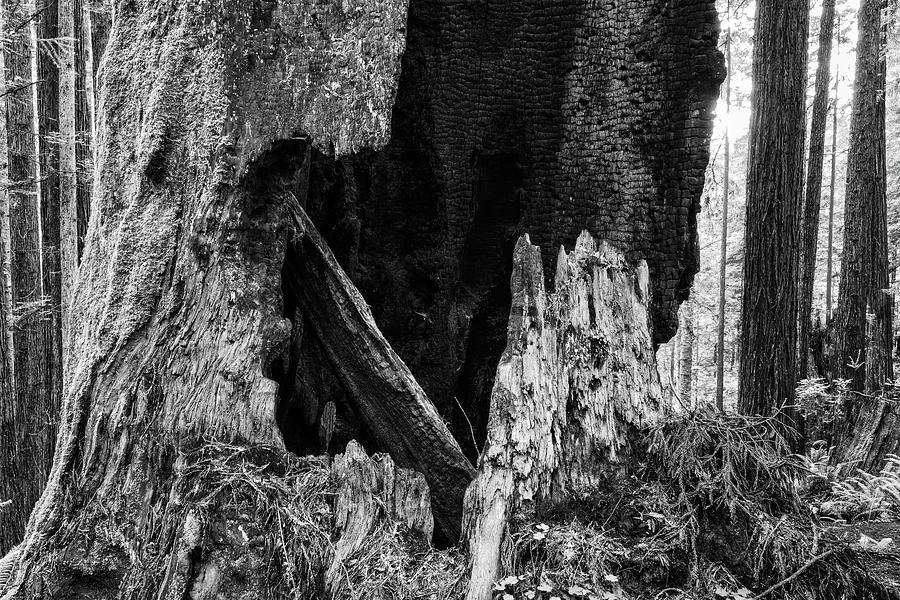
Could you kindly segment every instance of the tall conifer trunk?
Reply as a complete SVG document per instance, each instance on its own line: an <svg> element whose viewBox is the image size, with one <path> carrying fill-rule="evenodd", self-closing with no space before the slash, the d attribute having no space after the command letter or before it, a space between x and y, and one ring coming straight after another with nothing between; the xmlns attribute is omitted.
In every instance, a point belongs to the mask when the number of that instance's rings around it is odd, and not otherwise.
<svg viewBox="0 0 900 600"><path fill-rule="evenodd" d="M892 300L888 292L885 137L885 65L883 53L881 0L862 0L859 13L859 30L856 71L847 166L843 252L837 312L835 316L833 353L831 358L833 375L851 380L855 389L862 390L865 385L867 368L878 370L876 379L881 382L892 377L891 349L892 333ZM871 331L880 338L880 359L867 363L867 315L873 312L875 324Z"/></svg>
<svg viewBox="0 0 900 600"><path fill-rule="evenodd" d="M0 549L5 550L18 542L29 514L47 479L53 447L52 427L47 424L53 420L52 393L48 364L51 349L49 332L51 308L44 289L41 195L40 144L37 107L37 27L34 17L36 10L34 3L29 1L4 6L8 38L5 50L7 119L6 126L9 164L8 171L9 224L10 240L12 357L14 374L11 405L2 412L13 417L1 425L8 430L0 447L0 458L12 488L8 507L0 513Z"/></svg>
<svg viewBox="0 0 900 600"><path fill-rule="evenodd" d="M796 381L797 291L805 122L807 40L809 5L807 0L760 0L757 4L753 66L752 114L749 145L740 365L739 410L745 414L769 414L778 406L792 406ZM788 407L783 414L784 425L795 428L799 426L799 413ZM799 437L793 441L799 449Z"/></svg>
<svg viewBox="0 0 900 600"><path fill-rule="evenodd" d="M825 134L828 111L828 100L835 5L835 0L824 0L819 33L818 63L816 74L807 168L806 190L801 233L798 330L798 379L806 379L809 374L809 353L813 288L815 272L822 188Z"/></svg>

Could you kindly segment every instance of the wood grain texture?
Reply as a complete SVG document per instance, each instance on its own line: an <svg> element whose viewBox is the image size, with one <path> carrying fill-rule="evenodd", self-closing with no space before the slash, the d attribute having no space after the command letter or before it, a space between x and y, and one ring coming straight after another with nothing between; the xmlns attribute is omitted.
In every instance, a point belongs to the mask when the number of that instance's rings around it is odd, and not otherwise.
<svg viewBox="0 0 900 600"><path fill-rule="evenodd" d="M746 214L740 354L739 410L745 414L770 415L775 408L786 406L781 418L787 428L800 428L799 412L792 408L797 377L797 330L799 261L802 201L809 4L808 0L759 0L756 11L756 43L754 47L752 107L748 162ZM785 429L798 450L801 438Z"/></svg>
<svg viewBox="0 0 900 600"><path fill-rule="evenodd" d="M338 263L302 208L294 200L292 214L297 235L289 245L285 263L285 287L300 299L300 307L311 323L369 432L399 465L422 472L431 487L435 518L441 531L451 540L459 539L463 494L474 474L473 468L437 411L407 367L381 334L367 304Z"/></svg>
<svg viewBox="0 0 900 600"><path fill-rule="evenodd" d="M493 583L499 578L500 555L512 514L525 504L557 501L589 490L628 461L632 436L637 428L656 422L666 411L656 366L649 316L649 272L645 263L630 264L617 249L583 232L570 256L560 250L553 293L546 293L540 250L524 237L517 243L512 283L513 302L508 333L508 345L498 367L493 392L487 444L479 462L477 477L467 491L464 527L471 564L471 573L467 595L468 600L489 600Z"/></svg>
<svg viewBox="0 0 900 600"><path fill-rule="evenodd" d="M390 457L384 454L370 458L359 444L350 441L343 454L335 456L332 466L332 475L337 481L337 490L334 503L334 534L336 538L333 561L325 575L326 587L331 597L337 597L343 585L344 562L351 558L362 546L366 537L372 533L379 520L391 519L403 524L408 529L419 533L427 539L431 539L434 523L431 511L431 500L428 486L420 473L411 470L398 468Z"/></svg>

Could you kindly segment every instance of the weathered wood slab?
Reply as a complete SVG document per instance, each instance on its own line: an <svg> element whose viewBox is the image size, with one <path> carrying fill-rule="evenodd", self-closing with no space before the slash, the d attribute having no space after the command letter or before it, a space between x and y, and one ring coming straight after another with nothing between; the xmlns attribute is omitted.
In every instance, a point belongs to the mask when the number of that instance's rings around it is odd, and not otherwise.
<svg viewBox="0 0 900 600"><path fill-rule="evenodd" d="M474 475L473 468L437 411L407 367L381 334L367 304L341 267L302 208L293 200L293 216L296 235L288 250L285 280L286 288L299 299L300 308L308 317L369 432L400 466L422 472L430 487L434 516L441 532L451 540L459 539L464 491Z"/></svg>

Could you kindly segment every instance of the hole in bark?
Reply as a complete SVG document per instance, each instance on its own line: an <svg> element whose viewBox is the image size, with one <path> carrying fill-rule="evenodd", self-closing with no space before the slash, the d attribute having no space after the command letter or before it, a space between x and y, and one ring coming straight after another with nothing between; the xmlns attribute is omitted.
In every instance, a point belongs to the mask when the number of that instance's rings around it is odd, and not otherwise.
<svg viewBox="0 0 900 600"><path fill-rule="evenodd" d="M289 277L288 262L303 259L289 251L285 258L282 282L285 315L292 323L291 341L279 359L273 362L270 377L279 384L279 400L276 412L276 420L288 450L299 455L305 455L342 452L348 441L356 438L365 448L377 451L377 445L364 430L348 399L347 394L322 345L313 332L310 324L298 308L298 300L284 280Z"/></svg>
<svg viewBox="0 0 900 600"><path fill-rule="evenodd" d="M518 157L511 154L483 155L476 161L474 195L475 217L468 234L460 268L459 312L469 321L463 327L467 329L468 339L456 381L456 394L459 405L454 412L454 429L462 446L471 460L475 461L485 440L491 393L497 364L507 344L506 335L511 302L510 283L514 247L519 234L522 175Z"/></svg>
<svg viewBox="0 0 900 600"><path fill-rule="evenodd" d="M440 412L450 418L454 434L473 461L484 442L495 370L505 346L511 298L509 289L514 245L519 235L523 170L519 155L504 153L483 154L473 162L472 219L456 262L438 246L448 229L436 199L434 174L421 154L396 147L410 140L393 140L385 149L337 159L306 145L302 150L289 188L297 196L339 262L367 300L384 335L408 365ZM378 448L357 417L341 381L287 283L290 263L303 258L288 248L282 273L283 315L293 323L290 343L272 363L270 377L280 385L277 421L288 449L299 454L341 451L349 439L357 439L370 451ZM453 297L441 297L447 276L457 279ZM457 329L447 329L446 319L439 311L459 314ZM333 432L323 417L329 403L334 410Z"/></svg>

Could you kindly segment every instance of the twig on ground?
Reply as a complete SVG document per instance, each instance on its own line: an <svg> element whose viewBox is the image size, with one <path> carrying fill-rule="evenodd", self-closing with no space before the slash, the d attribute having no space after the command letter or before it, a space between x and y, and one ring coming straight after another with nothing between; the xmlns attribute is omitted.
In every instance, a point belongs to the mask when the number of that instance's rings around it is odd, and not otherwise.
<svg viewBox="0 0 900 600"><path fill-rule="evenodd" d="M773 585L752 599L754 600L760 600L780 588L794 580L820 560L834 553L836 549L832 548L812 558L791 575L785 579Z"/></svg>

